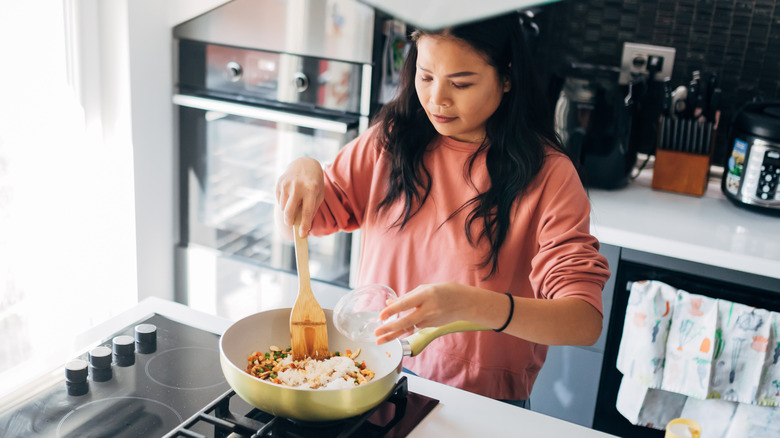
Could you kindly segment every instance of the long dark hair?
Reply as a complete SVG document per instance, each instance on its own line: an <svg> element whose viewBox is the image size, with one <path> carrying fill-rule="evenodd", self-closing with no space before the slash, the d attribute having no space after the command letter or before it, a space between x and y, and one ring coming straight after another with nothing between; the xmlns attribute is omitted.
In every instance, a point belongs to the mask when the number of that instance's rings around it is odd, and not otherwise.
<svg viewBox="0 0 780 438"><path fill-rule="evenodd" d="M517 14L512 14L433 32L415 31L402 69L398 97L382 108L376 119L381 123L380 140L391 163L388 191L377 211L386 209L399 199L403 199L405 209L393 224L402 229L428 198L431 188L431 176L423 161L426 148L438 134L421 105L415 87L417 54L416 41L421 35L445 35L461 39L486 56L487 62L497 69L498 79L509 78L511 87L504 95L497 109L486 122L486 138L469 160L466 175L470 175L479 154L486 151L486 165L491 183L490 188L471 199L450 215L448 220L467 208L471 208L465 223L465 232L470 243L475 246L482 238L490 242L490 250L478 267L492 266L486 278L495 274L498 268L498 254L508 232L513 203L521 197L544 163L547 147L566 153L555 132L552 115L546 96L538 80ZM478 236L473 236L472 227L478 220L484 225Z"/></svg>

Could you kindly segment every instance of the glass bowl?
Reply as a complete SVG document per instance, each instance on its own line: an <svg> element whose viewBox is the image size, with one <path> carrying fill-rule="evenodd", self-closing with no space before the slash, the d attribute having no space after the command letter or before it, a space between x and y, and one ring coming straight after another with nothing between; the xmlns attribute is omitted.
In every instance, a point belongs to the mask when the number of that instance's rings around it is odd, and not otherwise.
<svg viewBox="0 0 780 438"><path fill-rule="evenodd" d="M379 284L369 284L357 288L340 298L333 310L334 325L341 334L354 341L366 341L375 342L374 330L390 320L397 319L397 314L382 322L379 318L379 313L393 300L397 299L397 295L390 287Z"/></svg>

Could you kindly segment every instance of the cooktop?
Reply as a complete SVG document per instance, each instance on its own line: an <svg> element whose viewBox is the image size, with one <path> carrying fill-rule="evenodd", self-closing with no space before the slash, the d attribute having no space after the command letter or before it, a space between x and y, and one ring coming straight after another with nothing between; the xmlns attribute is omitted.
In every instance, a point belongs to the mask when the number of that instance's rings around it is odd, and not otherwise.
<svg viewBox="0 0 780 438"><path fill-rule="evenodd" d="M38 392L38 388L29 388L35 395L0 416L0 436L7 438L21 437L84 438L95 437L138 438L161 437L197 412L229 389L219 365L218 335L194 328L155 314L105 339L99 346L76 358L51 358L53 364L67 362L60 380Z"/></svg>
<svg viewBox="0 0 780 438"><path fill-rule="evenodd" d="M0 414L0 437L87 438L232 437L277 437L281 438L316 437L405 437L431 411L438 401L422 395L409 392L405 377L399 380L392 394L382 404L362 415L338 422L308 423L273 416L256 409L235 395L225 380L220 365L217 335L154 313L115 333L87 352L75 358L51 358L52 364L67 362L59 377L43 387L33 384L28 385L27 396L22 397L8 410Z"/></svg>

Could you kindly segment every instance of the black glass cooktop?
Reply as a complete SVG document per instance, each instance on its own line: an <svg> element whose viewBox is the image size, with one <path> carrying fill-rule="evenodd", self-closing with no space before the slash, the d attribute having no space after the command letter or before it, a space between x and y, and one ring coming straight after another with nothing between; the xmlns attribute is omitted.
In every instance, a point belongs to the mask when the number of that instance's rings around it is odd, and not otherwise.
<svg viewBox="0 0 780 438"><path fill-rule="evenodd" d="M63 368L61 379L22 404L0 414L0 436L7 438L23 437L82 438L148 438L161 437L200 410L229 389L219 365L218 335L189 326L155 314L107 338L96 348L70 361L52 357L52 363L68 362L67 369ZM31 388L31 394L39 388Z"/></svg>

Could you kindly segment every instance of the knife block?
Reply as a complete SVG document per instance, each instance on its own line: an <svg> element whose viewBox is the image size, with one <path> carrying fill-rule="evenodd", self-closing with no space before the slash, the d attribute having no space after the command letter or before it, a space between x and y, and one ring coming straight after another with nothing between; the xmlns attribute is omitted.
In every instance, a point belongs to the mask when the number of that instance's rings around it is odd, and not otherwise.
<svg viewBox="0 0 780 438"><path fill-rule="evenodd" d="M693 120L671 121L662 117L659 124L660 128L656 143L655 161L652 182L652 189L673 192L697 196L703 196L708 183L710 164L717 130L711 123L703 124L698 124ZM694 130L692 126L699 126L699 131ZM683 142L687 135L688 143Z"/></svg>
<svg viewBox="0 0 780 438"><path fill-rule="evenodd" d="M697 196L702 196L706 189L708 181L711 155L705 155L658 149L656 153L652 182L652 188L656 190L668 191Z"/></svg>

